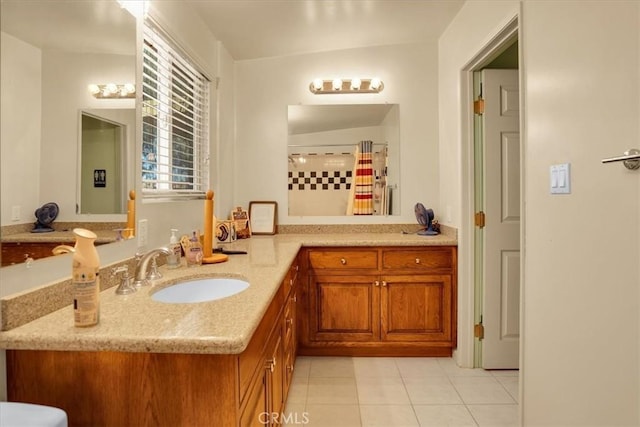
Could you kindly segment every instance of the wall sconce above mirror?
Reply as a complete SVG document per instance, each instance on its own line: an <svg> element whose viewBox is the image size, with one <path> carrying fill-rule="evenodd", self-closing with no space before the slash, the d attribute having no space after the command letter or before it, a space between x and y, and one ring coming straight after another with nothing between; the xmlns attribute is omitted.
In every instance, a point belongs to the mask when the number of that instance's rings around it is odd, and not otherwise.
<svg viewBox="0 0 640 427"><path fill-rule="evenodd" d="M356 77L352 79L342 79L338 78L330 80L314 79L309 86L309 90L314 94L344 94L367 93L380 93L384 88L384 84L379 78L365 79L361 79Z"/></svg>

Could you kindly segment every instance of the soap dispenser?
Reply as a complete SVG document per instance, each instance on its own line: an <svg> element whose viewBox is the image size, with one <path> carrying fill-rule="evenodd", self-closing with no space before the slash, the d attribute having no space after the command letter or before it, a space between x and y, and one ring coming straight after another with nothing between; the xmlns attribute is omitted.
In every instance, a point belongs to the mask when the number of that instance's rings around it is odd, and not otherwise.
<svg viewBox="0 0 640 427"><path fill-rule="evenodd" d="M179 231L176 229L171 229L171 234L170 238L169 249L172 253L172 255L168 255L166 264L168 268L174 269L180 267L181 263L181 247L180 242L176 233Z"/></svg>
<svg viewBox="0 0 640 427"><path fill-rule="evenodd" d="M100 290L99 271L99 258L94 243L97 237L96 234L86 229L77 228L72 231L76 237L76 241L75 250L73 254L72 267L73 304L74 314L74 322L76 327L84 327L93 326L97 324L99 320L99 294Z"/></svg>

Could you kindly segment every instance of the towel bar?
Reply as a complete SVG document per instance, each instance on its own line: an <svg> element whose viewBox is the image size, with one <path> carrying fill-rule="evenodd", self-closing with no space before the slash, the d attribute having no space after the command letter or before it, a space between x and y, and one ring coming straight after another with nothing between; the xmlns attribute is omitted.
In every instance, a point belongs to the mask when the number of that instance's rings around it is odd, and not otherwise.
<svg viewBox="0 0 640 427"><path fill-rule="evenodd" d="M625 152L623 156L614 157L605 159L602 160L602 163L623 162L625 167L630 170L635 170L640 168L640 150L636 149L630 149Z"/></svg>

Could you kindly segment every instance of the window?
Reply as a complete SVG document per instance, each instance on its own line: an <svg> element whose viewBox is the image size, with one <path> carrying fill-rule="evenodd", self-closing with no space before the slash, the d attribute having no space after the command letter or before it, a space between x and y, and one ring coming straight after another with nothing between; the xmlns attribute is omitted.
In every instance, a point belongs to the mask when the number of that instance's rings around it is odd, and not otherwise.
<svg viewBox="0 0 640 427"><path fill-rule="evenodd" d="M143 118L142 175L143 197L149 198L166 197L174 198L203 195L208 185L209 143L209 82L174 45L170 43L152 23L146 22L144 32L142 114Z"/></svg>

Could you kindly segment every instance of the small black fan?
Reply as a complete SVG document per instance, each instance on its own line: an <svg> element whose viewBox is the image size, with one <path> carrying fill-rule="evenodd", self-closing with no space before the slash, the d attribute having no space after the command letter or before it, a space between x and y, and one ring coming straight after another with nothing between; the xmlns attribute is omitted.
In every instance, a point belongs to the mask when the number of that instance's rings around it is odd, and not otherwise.
<svg viewBox="0 0 640 427"><path fill-rule="evenodd" d="M433 225L434 213L432 209L426 209L422 203L417 203L414 208L416 218L419 224L426 228L417 232L417 234L422 235L436 235L440 233L434 229Z"/></svg>
<svg viewBox="0 0 640 427"><path fill-rule="evenodd" d="M59 208L57 204L53 202L45 204L34 212L37 220L34 229L30 232L35 233L39 233L52 232L55 230L50 226L57 217L59 212Z"/></svg>

